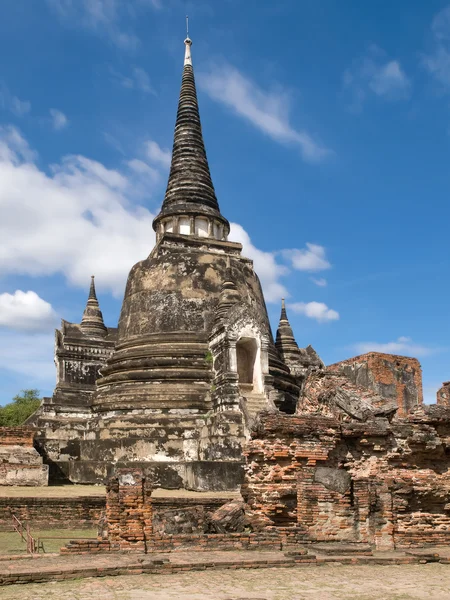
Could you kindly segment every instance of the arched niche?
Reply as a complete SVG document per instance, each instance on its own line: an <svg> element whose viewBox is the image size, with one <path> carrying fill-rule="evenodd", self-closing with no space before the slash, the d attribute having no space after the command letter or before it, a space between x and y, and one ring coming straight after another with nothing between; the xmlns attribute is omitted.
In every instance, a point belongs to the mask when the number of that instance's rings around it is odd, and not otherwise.
<svg viewBox="0 0 450 600"><path fill-rule="evenodd" d="M260 392L262 389L262 378L260 352L260 345L255 337L240 337L236 343L236 365L239 385L249 391Z"/></svg>

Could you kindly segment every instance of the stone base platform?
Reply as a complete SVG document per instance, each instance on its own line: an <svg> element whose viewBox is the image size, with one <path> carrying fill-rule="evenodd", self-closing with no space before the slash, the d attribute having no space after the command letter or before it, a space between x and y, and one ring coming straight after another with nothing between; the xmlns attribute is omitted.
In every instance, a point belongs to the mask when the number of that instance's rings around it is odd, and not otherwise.
<svg viewBox="0 0 450 600"><path fill-rule="evenodd" d="M342 556L312 555L301 553L297 556L278 551L243 551L181 552L165 554L125 554L63 556L57 555L36 555L32 557L0 557L0 585L50 582L91 577L148 574L170 574L179 572L233 569L257 569L318 566L328 564L337 565L412 565L432 563L450 564L450 548L440 547L422 552L418 551L413 553L395 552L383 553L377 552L372 556Z"/></svg>
<svg viewBox="0 0 450 600"><path fill-rule="evenodd" d="M48 484L49 474L49 470L48 465L44 465L42 458L33 446L33 441L35 432L33 428L29 427L0 427L0 485L5 486L44 486Z"/></svg>
<svg viewBox="0 0 450 600"><path fill-rule="evenodd" d="M101 484L113 475L116 470L130 467L141 469L145 475L158 485L162 485L166 488L171 489L187 488L188 490L229 492L238 489L243 479L243 461L209 461L205 460L172 462L166 461L151 462L147 461L120 461L113 464L106 461L88 460L81 461L53 461L50 467L50 480L67 480L82 485L93 483Z"/></svg>

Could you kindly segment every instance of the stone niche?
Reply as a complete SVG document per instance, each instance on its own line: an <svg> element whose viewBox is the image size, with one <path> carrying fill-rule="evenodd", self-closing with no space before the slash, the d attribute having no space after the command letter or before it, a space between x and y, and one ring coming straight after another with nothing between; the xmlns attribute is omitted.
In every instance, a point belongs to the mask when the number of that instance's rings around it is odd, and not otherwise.
<svg viewBox="0 0 450 600"><path fill-rule="evenodd" d="M236 343L236 358L239 386L252 391L261 392L263 388L260 355L260 347L256 338L248 337L241 337Z"/></svg>
<svg viewBox="0 0 450 600"><path fill-rule="evenodd" d="M270 339L270 330L263 324L261 318L250 306L237 303L231 303L224 310L219 303L219 316L213 328L210 338L209 345L213 361L214 381L213 379L214 392L212 396L214 409L219 412L230 408L237 411L242 411L247 420L257 412L264 409L276 409L270 395L274 392L274 378L270 372L270 359L269 355Z"/></svg>

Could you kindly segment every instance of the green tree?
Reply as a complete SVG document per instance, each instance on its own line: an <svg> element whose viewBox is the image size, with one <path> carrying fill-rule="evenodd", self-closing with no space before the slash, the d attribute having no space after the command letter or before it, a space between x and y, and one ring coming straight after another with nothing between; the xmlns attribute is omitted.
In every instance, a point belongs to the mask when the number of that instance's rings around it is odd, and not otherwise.
<svg viewBox="0 0 450 600"><path fill-rule="evenodd" d="M26 420L30 416L35 412L40 405L41 402L39 389L29 389L28 390L24 390L13 398L12 402L0 408L0 426L11 427L22 425Z"/></svg>

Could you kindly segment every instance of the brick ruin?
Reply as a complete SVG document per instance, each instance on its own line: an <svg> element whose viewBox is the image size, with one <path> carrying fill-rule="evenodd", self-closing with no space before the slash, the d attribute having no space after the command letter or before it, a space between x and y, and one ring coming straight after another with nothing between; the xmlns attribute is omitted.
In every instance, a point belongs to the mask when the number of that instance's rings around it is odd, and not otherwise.
<svg viewBox="0 0 450 600"><path fill-rule="evenodd" d="M442 387L438 390L437 395L437 404L439 405L450 406L450 381L448 381L443 383Z"/></svg>
<svg viewBox="0 0 450 600"><path fill-rule="evenodd" d="M245 475L241 490L243 501L232 500L213 512L204 511L194 524L179 526L173 513L168 528L159 519L159 527L154 528L155 506L152 497L153 485L140 470L122 469L109 483L103 528L97 541L73 541L64 548L63 552L132 551L148 552L184 550L280 548L321 543L337 543L350 545L366 553L368 548L384 551L396 549L447 545L450 541L450 476L449 472L450 408L435 405L418 407L406 417L382 416L377 408L359 420L352 417L335 402L332 414L330 397L326 415L310 408L308 413L291 415L275 411L260 412L244 449Z"/></svg>
<svg viewBox="0 0 450 600"><path fill-rule="evenodd" d="M423 402L422 379L421 367L419 361L413 358L375 352L371 352L366 354L351 358L329 366L327 370L342 373L353 383L374 391L384 398L390 399L396 403L399 415L404 416L413 408Z"/></svg>
<svg viewBox="0 0 450 600"><path fill-rule="evenodd" d="M420 363L416 359L372 352L326 367L313 347L300 348L295 340L284 302L275 338L272 333L262 289L252 261L242 255L242 245L229 240L230 224L221 212L211 177L202 135L191 55L191 40L187 37L169 180L161 210L153 222L157 243L149 255L132 267L128 278L118 328L105 327L93 280L81 324L64 322L56 334L57 383L54 393L27 422L35 428L35 444L50 469L51 479L82 483L109 482L101 533L96 541L70 544L65 551L111 550L146 551L195 546L201 548L262 547L294 543L342 542L386 548L449 543L450 519L450 383L438 390L438 405L424 406ZM19 429L2 437L0 472L4 482L40 483L47 472L33 447L32 430ZM196 502L157 500L156 489L230 492L241 490L243 499L219 506L208 500Z"/></svg>
<svg viewBox="0 0 450 600"><path fill-rule="evenodd" d="M263 414L245 449L247 467L243 495L253 512L257 513L267 526L298 526L307 541L368 543L379 549L448 544L450 540L450 475L449 471L450 409L436 406L422 406L403 418L390 419L373 415L363 421L348 419L345 415L325 416L317 414L288 416L279 414Z"/></svg>

